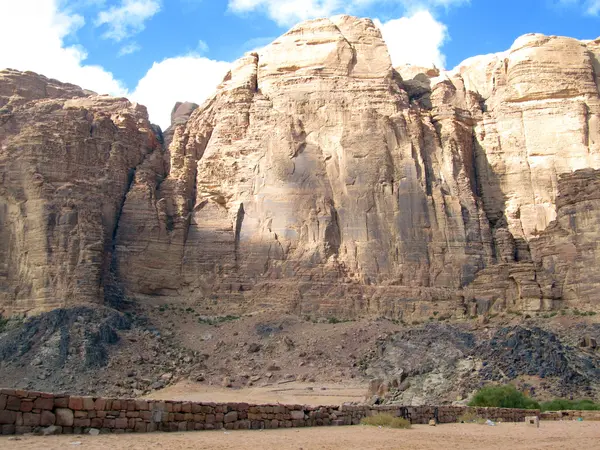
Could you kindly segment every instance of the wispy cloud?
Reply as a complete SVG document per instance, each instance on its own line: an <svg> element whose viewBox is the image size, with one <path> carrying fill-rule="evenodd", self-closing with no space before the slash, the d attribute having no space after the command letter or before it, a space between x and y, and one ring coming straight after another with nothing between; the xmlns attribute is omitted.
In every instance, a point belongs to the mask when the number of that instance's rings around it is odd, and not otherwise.
<svg viewBox="0 0 600 450"><path fill-rule="evenodd" d="M209 49L209 48L208 44L204 41L203 40L199 40L197 46L196 51L201 55L208 53Z"/></svg>
<svg viewBox="0 0 600 450"><path fill-rule="evenodd" d="M120 57L132 54L140 50L141 50L141 46L137 43L136 42L132 42L132 43L126 45L120 48L118 55Z"/></svg>
<svg viewBox="0 0 600 450"><path fill-rule="evenodd" d="M583 13L587 15L596 16L600 15L600 0L558 0L558 4L565 7L573 7L581 9Z"/></svg>
<svg viewBox="0 0 600 450"><path fill-rule="evenodd" d="M409 13L413 13L423 9L434 8L447 8L467 3L471 0L292 0L229 0L228 7L233 13L246 13L258 11L265 14L281 26L289 26L298 21L318 17L325 17L340 13L356 13L378 4L394 4L402 6Z"/></svg>
<svg viewBox="0 0 600 450"><path fill-rule="evenodd" d="M106 26L107 29L103 35L104 38L110 39L119 42L144 30L145 26L145 22L151 18L161 10L161 0L122 0L118 6L113 6L106 10L100 12L96 18L95 25L98 27Z"/></svg>

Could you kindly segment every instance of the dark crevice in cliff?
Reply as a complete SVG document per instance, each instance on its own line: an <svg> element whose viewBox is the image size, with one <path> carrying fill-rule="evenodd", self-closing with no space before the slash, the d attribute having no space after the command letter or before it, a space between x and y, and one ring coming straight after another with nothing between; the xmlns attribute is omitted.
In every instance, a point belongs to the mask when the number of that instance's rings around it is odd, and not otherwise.
<svg viewBox="0 0 600 450"><path fill-rule="evenodd" d="M235 251L234 258L237 264L239 257L240 236L244 218L245 214L243 203L241 203L239 207L236 219L235 233L234 237L235 243L234 242L235 247Z"/></svg>
<svg viewBox="0 0 600 450"><path fill-rule="evenodd" d="M101 279L101 285L104 289L104 300L105 304L117 309L122 306L125 300L124 290L118 278L118 262L116 254L116 246L119 226L127 196L131 189L135 179L136 168L130 168L127 175L127 181L126 188L123 194L118 208L116 214L109 244L105 248L105 255L108 259L108 267L104 269Z"/></svg>
<svg viewBox="0 0 600 450"><path fill-rule="evenodd" d="M186 245L189 234L189 230L192 223L192 217L197 204L198 186L197 187L198 179L198 163L202 158L212 136L213 131L212 127L207 133L202 142L194 151L195 163L193 170L193 184L191 193L187 200L187 214L185 218L184 231L184 237L183 244Z"/></svg>

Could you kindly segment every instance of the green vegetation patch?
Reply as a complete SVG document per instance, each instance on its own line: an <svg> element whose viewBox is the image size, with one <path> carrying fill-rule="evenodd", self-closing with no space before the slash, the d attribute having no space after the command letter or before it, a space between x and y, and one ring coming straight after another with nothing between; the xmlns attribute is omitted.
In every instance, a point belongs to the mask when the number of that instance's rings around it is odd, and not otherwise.
<svg viewBox="0 0 600 450"><path fill-rule="evenodd" d="M477 392L469 404L469 406L478 407L496 407L505 408L528 409L540 409L539 403L529 398L519 391L512 385L504 385L502 386L488 386L483 388Z"/></svg>
<svg viewBox="0 0 600 450"><path fill-rule="evenodd" d="M588 399L580 400L557 399L550 401L541 403L541 411L551 411L574 410L581 410L596 411L600 411L600 404Z"/></svg>

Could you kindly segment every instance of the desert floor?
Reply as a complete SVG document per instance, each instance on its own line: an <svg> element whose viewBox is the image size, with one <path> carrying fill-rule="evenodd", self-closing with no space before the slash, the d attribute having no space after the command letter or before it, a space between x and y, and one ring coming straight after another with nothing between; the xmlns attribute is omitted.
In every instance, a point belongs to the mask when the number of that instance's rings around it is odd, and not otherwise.
<svg viewBox="0 0 600 450"><path fill-rule="evenodd" d="M318 383L282 382L267 384L262 386L237 389L230 389L185 381L152 393L145 397L146 399L203 402L245 402L253 404L264 404L273 403L311 405L339 405L346 402L363 402L367 391L367 384L351 383Z"/></svg>
<svg viewBox="0 0 600 450"><path fill-rule="evenodd" d="M449 424L432 427L421 425L408 430L393 430L362 426L253 431L214 431L179 433L167 433L83 436L78 435L41 437L23 436L16 440L0 436L0 449L24 449L65 450L71 448L106 450L111 449L138 449L142 450L161 449L177 450L184 449L279 449L283 450L334 449L490 449L530 450L545 449L577 450L600 449L600 422L542 422L539 429L521 423L517 424L507 423L493 427L485 425L467 424Z"/></svg>

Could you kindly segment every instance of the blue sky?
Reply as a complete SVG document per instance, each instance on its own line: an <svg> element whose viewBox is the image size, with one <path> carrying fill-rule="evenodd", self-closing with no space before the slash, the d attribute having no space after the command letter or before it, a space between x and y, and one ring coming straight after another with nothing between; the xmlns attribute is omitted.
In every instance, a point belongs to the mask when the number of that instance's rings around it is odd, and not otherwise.
<svg viewBox="0 0 600 450"><path fill-rule="evenodd" d="M518 36L530 32L571 36L581 39L593 39L600 36L600 0L298 0L0 0L0 15L3 19L4 37L19 36L0 52L0 68L9 67L22 70L33 70L64 81L70 81L101 93L127 96L148 106L153 120L166 128L171 107L175 100L201 101L212 92L230 63L247 51L263 46L302 19L345 13L374 18L383 30L394 64L407 63L453 67L470 56L507 50Z"/></svg>

